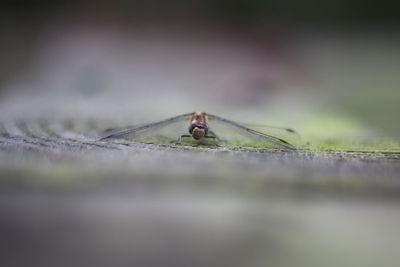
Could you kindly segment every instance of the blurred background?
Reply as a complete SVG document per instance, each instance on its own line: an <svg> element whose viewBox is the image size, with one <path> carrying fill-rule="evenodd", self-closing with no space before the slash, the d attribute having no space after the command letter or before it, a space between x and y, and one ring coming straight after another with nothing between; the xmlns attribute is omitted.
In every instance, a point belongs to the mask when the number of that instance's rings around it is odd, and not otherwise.
<svg viewBox="0 0 400 267"><path fill-rule="evenodd" d="M297 1L261 1L257 0L209 1L194 0L186 1L61 1L10 1L1 0L0 5L0 24L2 35L0 51L0 107L2 116L49 116L107 118L125 124L145 122L192 111L201 110L238 120L295 127L305 135L320 136L358 136L367 134L390 136L397 136L400 92L399 87L399 16L389 1Z"/></svg>
<svg viewBox="0 0 400 267"><path fill-rule="evenodd" d="M400 65L400 17L392 1L350 0L323 1L309 0L189 0L185 1L137 0L94 1L86 0L0 0L0 266L285 266L350 266L400 266L399 226L400 167L399 163ZM204 111L237 121L295 128L310 144L318 144L316 151L275 152L135 144L127 145L97 142L86 135L109 127L131 125L153 121L193 111Z"/></svg>

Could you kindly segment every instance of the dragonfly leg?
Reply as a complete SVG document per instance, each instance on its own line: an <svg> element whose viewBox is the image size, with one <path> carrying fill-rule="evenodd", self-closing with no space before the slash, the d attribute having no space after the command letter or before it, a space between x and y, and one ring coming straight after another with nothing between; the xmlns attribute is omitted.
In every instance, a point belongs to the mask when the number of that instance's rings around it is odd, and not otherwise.
<svg viewBox="0 0 400 267"><path fill-rule="evenodd" d="M210 131L209 130L210 135L205 136L205 138L208 138L217 140L218 142L223 141L223 140L218 137L214 132ZM215 146L220 147L221 147L220 145L216 144L215 145Z"/></svg>
<svg viewBox="0 0 400 267"><path fill-rule="evenodd" d="M218 141L222 141L213 131L209 131L209 135L205 136L205 138L212 138L217 140Z"/></svg>
<svg viewBox="0 0 400 267"><path fill-rule="evenodd" d="M184 134L180 136L177 143L180 144L182 143L182 138L187 137L192 137L192 136L188 134Z"/></svg>

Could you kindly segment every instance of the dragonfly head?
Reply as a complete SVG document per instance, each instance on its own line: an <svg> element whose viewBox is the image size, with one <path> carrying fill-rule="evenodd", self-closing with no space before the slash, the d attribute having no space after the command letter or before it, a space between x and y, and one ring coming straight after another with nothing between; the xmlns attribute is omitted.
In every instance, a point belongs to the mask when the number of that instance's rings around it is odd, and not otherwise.
<svg viewBox="0 0 400 267"><path fill-rule="evenodd" d="M192 133L192 137L197 140L199 140L205 136L205 130L204 128L194 127Z"/></svg>

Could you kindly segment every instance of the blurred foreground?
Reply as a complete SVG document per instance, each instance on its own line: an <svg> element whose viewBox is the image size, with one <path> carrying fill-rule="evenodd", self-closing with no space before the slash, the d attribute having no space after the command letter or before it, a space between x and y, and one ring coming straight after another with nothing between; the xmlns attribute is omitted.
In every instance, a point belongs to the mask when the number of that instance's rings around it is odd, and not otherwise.
<svg viewBox="0 0 400 267"><path fill-rule="evenodd" d="M4 266L261 266L387 266L397 266L400 261L398 237L400 233L397 226L400 222L399 202L400 190L400 154L395 152L324 152L256 150L178 146L163 146L139 144L115 144L90 140L77 141L63 137L35 137L14 135L0 137L1 180L0 185L0 231L2 235L1 251Z"/></svg>

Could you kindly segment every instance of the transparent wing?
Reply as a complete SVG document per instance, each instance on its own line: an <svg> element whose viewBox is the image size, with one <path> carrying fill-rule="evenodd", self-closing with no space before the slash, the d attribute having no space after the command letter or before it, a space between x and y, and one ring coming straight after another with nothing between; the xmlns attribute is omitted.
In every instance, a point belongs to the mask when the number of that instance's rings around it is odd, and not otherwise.
<svg viewBox="0 0 400 267"><path fill-rule="evenodd" d="M214 115L208 114L210 121L210 133L216 135L221 142L225 142L229 145L234 145L272 147L283 149L295 149L295 147L285 139L281 138L284 132L287 136L297 136L298 134L291 129L262 126L267 132L263 132L252 129L227 119ZM182 134L188 134L189 118L194 113L187 113L156 122L135 127L130 127L108 130L103 133L103 137L99 140L110 140L121 139L131 141L137 141L147 143L169 143L172 141L177 141ZM272 135L273 130L280 132L282 134Z"/></svg>
<svg viewBox="0 0 400 267"><path fill-rule="evenodd" d="M268 125L259 124L239 123L240 124L246 127L259 132L282 139L291 144L297 147L297 148L303 145L305 142L300 134L295 130L291 128L274 126Z"/></svg>
<svg viewBox="0 0 400 267"><path fill-rule="evenodd" d="M296 149L292 144L285 140L279 137L275 136L252 129L230 120L211 114L207 114L210 120L210 128L215 135L222 140L228 143L228 144L237 145L254 146L258 147L263 146L272 147L282 149ZM290 130L285 132L287 132L291 134Z"/></svg>
<svg viewBox="0 0 400 267"><path fill-rule="evenodd" d="M260 124L248 123L244 123L240 122L239 124L249 128L255 129L255 130L259 128L264 130L273 131L284 134L288 134L292 136L299 136L299 135L296 130L295 130L291 128L275 126Z"/></svg>
<svg viewBox="0 0 400 267"><path fill-rule="evenodd" d="M101 141L107 140L122 139L130 141L137 141L147 143L167 143L173 141L177 141L181 134L188 134L189 119L192 113L188 113L166 119L156 122L134 127L121 128L112 130L108 130L100 140Z"/></svg>

